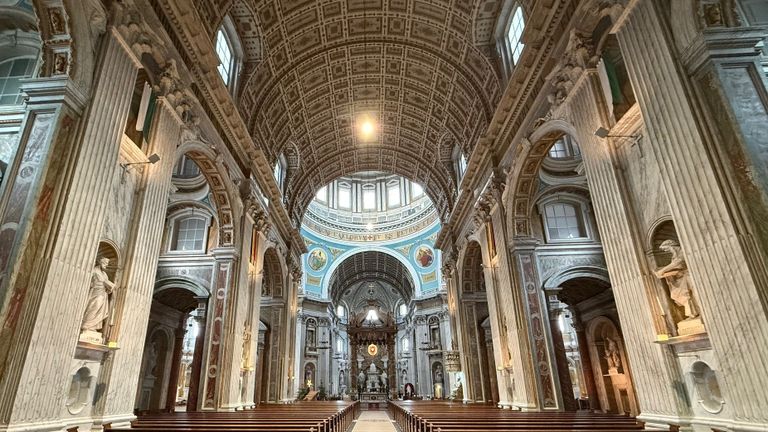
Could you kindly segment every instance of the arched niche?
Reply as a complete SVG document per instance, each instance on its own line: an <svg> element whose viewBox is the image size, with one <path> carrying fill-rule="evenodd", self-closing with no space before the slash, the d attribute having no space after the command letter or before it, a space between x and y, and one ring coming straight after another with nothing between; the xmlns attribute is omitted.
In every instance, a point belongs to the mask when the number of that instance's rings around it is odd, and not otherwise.
<svg viewBox="0 0 768 432"><path fill-rule="evenodd" d="M597 385L598 395L603 412L638 415L639 411L631 377L630 368L627 357L622 334L616 325L609 317L599 316L589 321L586 326L587 337L594 376Z"/></svg>
<svg viewBox="0 0 768 432"><path fill-rule="evenodd" d="M710 365L703 361L696 361L691 365L690 374L696 393L696 400L709 414L719 414L722 410L725 403L717 376L716 371L711 368Z"/></svg>
<svg viewBox="0 0 768 432"><path fill-rule="evenodd" d="M270 247L264 252L264 262L262 284L262 291L261 295L264 297L283 297L285 280L282 261L276 248Z"/></svg>
<svg viewBox="0 0 768 432"><path fill-rule="evenodd" d="M80 415L90 404L91 387L94 380L90 369L86 366L81 366L72 376L67 394L66 405L67 411L73 415Z"/></svg>
<svg viewBox="0 0 768 432"><path fill-rule="evenodd" d="M481 247L477 241L468 241L461 266L461 290L462 294L466 293L483 292L486 290Z"/></svg>

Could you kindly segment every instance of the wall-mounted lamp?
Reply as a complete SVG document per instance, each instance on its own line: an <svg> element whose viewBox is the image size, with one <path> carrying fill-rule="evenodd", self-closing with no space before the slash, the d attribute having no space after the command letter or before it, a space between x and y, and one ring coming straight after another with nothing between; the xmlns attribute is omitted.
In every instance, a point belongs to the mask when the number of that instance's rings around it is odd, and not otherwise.
<svg viewBox="0 0 768 432"><path fill-rule="evenodd" d="M595 136L605 139L606 138L629 138L638 139L641 137L638 135L611 135L609 130L603 127L599 127L594 133Z"/></svg>
<svg viewBox="0 0 768 432"><path fill-rule="evenodd" d="M148 157L147 161L129 163L125 164L120 164L122 170L121 183L125 183L125 176L127 172L132 168L130 167L137 165L154 164L160 161L160 157L155 153L154 153Z"/></svg>

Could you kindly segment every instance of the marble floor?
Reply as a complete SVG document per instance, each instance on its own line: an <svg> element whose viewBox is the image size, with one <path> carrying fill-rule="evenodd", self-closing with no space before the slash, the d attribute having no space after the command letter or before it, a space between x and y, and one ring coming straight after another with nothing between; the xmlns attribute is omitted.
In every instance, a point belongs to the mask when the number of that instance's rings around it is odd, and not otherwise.
<svg viewBox="0 0 768 432"><path fill-rule="evenodd" d="M362 411L355 423L352 432L395 432L397 431L392 421L385 410L381 410L381 411L376 410L372 411Z"/></svg>

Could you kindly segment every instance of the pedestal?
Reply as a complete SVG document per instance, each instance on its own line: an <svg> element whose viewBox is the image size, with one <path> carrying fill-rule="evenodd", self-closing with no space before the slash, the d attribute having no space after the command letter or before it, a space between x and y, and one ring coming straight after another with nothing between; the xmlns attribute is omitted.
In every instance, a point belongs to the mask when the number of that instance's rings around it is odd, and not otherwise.
<svg viewBox="0 0 768 432"><path fill-rule="evenodd" d="M677 324L678 334L681 336L696 334L705 333L705 329L701 318L691 319L682 321Z"/></svg>

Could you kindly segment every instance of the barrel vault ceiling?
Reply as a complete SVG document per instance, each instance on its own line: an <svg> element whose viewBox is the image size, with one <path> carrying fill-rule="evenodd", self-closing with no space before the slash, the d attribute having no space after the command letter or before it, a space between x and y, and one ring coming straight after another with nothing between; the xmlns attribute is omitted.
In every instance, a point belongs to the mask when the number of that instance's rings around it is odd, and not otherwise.
<svg viewBox="0 0 768 432"><path fill-rule="evenodd" d="M449 161L451 152L456 144L468 154L486 130L500 95L500 78L488 55L488 39L495 20L487 19L498 8L500 0L192 0L211 37L227 14L233 19L245 51L245 65L236 101L255 141L273 162L280 153L292 154L286 194L287 206L294 218L300 218L318 188L340 176L368 170L392 172L422 184L445 221L456 193ZM359 140L355 127L360 116L372 117L378 125L375 139Z"/></svg>

